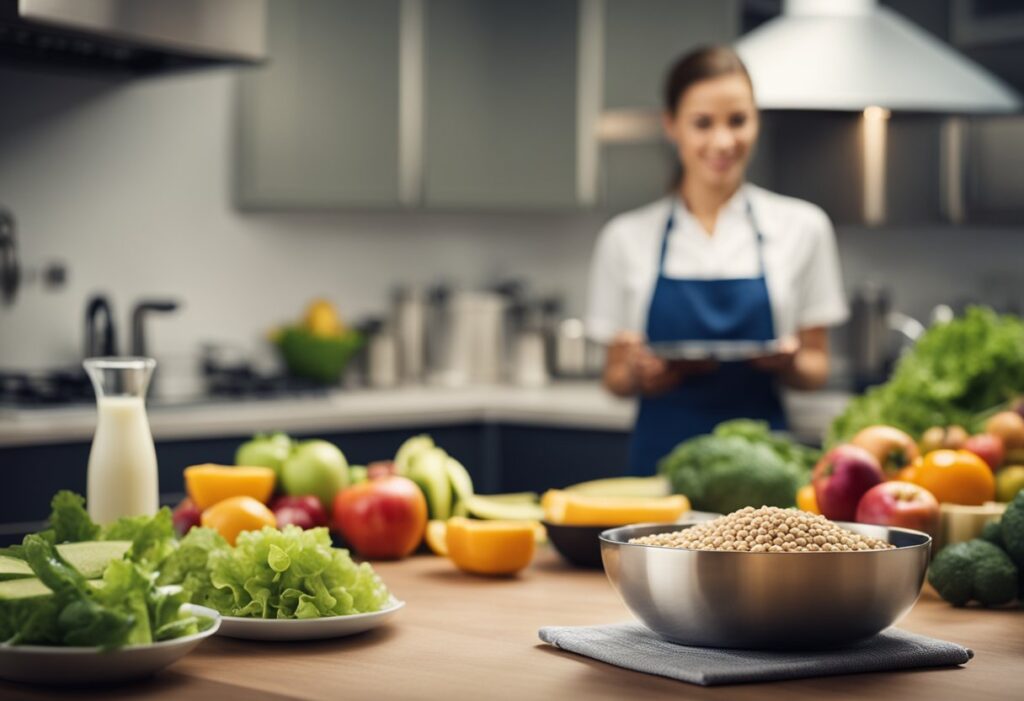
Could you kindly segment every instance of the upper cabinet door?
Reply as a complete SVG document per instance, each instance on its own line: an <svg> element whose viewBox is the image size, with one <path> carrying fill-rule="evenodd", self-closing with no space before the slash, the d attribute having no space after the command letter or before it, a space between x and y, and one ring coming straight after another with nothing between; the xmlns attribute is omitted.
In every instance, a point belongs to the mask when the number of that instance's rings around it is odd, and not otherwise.
<svg viewBox="0 0 1024 701"><path fill-rule="evenodd" d="M424 202L430 208L547 209L576 207L578 1L574 0L429 0L426 4L425 34L426 38L424 157Z"/></svg>
<svg viewBox="0 0 1024 701"><path fill-rule="evenodd" d="M731 43L737 37L739 22L739 10L736 0L605 0L604 35L604 108L609 109L661 109L664 79L671 64L685 53L700 46Z"/></svg>
<svg viewBox="0 0 1024 701"><path fill-rule="evenodd" d="M612 210L622 210L645 204L667 193L677 161L673 148L662 138L659 114L663 108L663 84L668 70L674 61L687 52L703 45L731 43L738 34L740 15L739 0L604 0L599 3L601 14L598 23L601 36L601 111L599 126L597 202L601 207Z"/></svg>
<svg viewBox="0 0 1024 701"><path fill-rule="evenodd" d="M268 10L268 46L271 59L265 66L244 71L239 83L237 197L242 208L324 208L397 206L399 199L399 0L271 0Z"/></svg>

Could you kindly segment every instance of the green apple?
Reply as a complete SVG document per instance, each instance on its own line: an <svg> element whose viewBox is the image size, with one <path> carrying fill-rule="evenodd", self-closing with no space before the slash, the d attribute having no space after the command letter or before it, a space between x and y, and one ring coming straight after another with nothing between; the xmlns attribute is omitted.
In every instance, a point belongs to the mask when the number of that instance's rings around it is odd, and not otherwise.
<svg viewBox="0 0 1024 701"><path fill-rule="evenodd" d="M292 496L315 495L327 510L331 510L335 494L349 484L348 464L344 454L332 443L322 440L309 440L298 443L282 467L282 480L285 492Z"/></svg>
<svg viewBox="0 0 1024 701"><path fill-rule="evenodd" d="M1024 489L1024 466L1018 465L1005 467L996 473L996 499L1000 502L1008 502L1012 501L1018 492Z"/></svg>
<svg viewBox="0 0 1024 701"><path fill-rule="evenodd" d="M282 477L282 465L289 456L293 446L291 438L282 432L272 434L257 434L250 440L240 445L236 452L235 459L235 464L241 466L269 467L274 470L279 485Z"/></svg>

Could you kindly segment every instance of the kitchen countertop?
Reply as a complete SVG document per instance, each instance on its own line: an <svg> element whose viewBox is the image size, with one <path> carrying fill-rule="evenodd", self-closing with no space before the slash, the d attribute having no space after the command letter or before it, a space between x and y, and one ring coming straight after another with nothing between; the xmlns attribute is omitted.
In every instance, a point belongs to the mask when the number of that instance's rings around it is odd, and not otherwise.
<svg viewBox="0 0 1024 701"><path fill-rule="evenodd" d="M598 430L627 431L632 426L636 402L613 397L596 382L561 382L538 388L502 386L449 389L419 386L382 390L340 390L316 397L238 401L223 400L149 406L148 413L155 440L167 440L242 435L275 430L299 433L331 432L479 423L505 423ZM0 410L0 447L92 440L97 415L94 406ZM832 418L841 411L849 397L845 392L785 392L785 401L794 433L803 440L817 441Z"/></svg>
<svg viewBox="0 0 1024 701"><path fill-rule="evenodd" d="M514 579L488 579L461 574L445 559L430 556L374 565L389 586L408 606L386 627L348 639L297 643L250 642L215 637L169 669L150 680L125 687L59 692L0 682L0 699L62 698L115 700L128 698L239 701L284 701L288 699L527 699L581 698L790 699L975 699L1019 698L1024 674L1024 610L955 608L941 601L929 587L900 626L912 632L947 639L975 650L975 658L962 667L827 677L792 681L705 688L621 669L540 644L536 631L543 625L589 625L627 620L631 617L601 572L570 569L544 548L533 566Z"/></svg>

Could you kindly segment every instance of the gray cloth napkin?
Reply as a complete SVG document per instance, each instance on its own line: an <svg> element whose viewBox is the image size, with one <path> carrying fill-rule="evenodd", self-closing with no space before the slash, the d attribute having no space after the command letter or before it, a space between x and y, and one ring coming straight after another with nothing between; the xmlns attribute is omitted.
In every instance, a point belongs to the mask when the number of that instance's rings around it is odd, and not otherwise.
<svg viewBox="0 0 1024 701"><path fill-rule="evenodd" d="M558 648L624 668L706 686L755 682L926 667L961 665L973 657L973 651L960 645L891 628L872 638L842 649L814 652L733 650L684 646L666 641L638 622L585 627L544 627L539 630L540 639Z"/></svg>

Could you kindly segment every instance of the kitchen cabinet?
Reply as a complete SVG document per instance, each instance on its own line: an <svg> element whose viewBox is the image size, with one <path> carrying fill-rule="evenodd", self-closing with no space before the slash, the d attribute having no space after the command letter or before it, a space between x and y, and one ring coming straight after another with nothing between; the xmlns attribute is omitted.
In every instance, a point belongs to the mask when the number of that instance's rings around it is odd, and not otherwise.
<svg viewBox="0 0 1024 701"><path fill-rule="evenodd" d="M425 207L443 209L567 209L576 206L576 92L578 3L574 0L435 0L425 4L425 59L423 200Z"/></svg>
<svg viewBox="0 0 1024 701"><path fill-rule="evenodd" d="M731 42L737 36L740 6L736 0L709 2L705 0L604 0L604 42L602 62L604 66L602 107L606 110L625 109L647 109L658 110L662 108L663 83L669 67L677 58L699 46Z"/></svg>
<svg viewBox="0 0 1024 701"><path fill-rule="evenodd" d="M973 120L967 131L966 160L967 169L966 186L966 215L969 222L1018 225L1024 218L1024 183L1019 175L1024 171L1024 118L1018 116L985 118Z"/></svg>
<svg viewBox="0 0 1024 701"><path fill-rule="evenodd" d="M472 423L440 426L422 425L411 428L333 432L321 430L307 436L294 431L294 438L324 438L339 445L352 465L391 458L404 439L419 433L429 433L441 447L465 464L478 491L485 493L517 491L540 491L585 480L622 475L627 458L628 431L544 427L519 424ZM85 495L89 441L0 448L0 464L5 465L5 488L0 498L0 547L20 541L25 533L40 529L48 513L50 499L59 489L69 489ZM156 440L159 467L161 503L173 505L183 497L182 471L189 465L203 463L233 464L235 451L248 435L182 440Z"/></svg>
<svg viewBox="0 0 1024 701"><path fill-rule="evenodd" d="M601 137L598 149L597 204L611 210L624 210L647 203L663 195L669 188L676 164L676 157L670 145L663 139L657 117L663 108L663 84L669 67L678 57L699 46L733 41L738 34L741 4L738 0L707 2L700 0L605 0L598 23L602 36L600 56L601 123L620 115L647 115L635 124L640 131L621 141Z"/></svg>
<svg viewBox="0 0 1024 701"><path fill-rule="evenodd" d="M237 100L236 186L238 206L247 209L300 209L396 206L399 200L399 0L302 0L272 0L268 6L268 49L271 57L265 66L241 72Z"/></svg>

